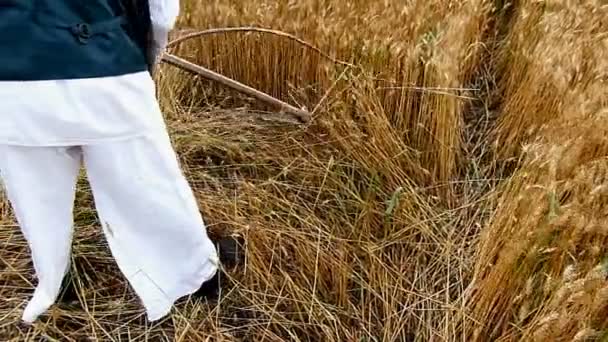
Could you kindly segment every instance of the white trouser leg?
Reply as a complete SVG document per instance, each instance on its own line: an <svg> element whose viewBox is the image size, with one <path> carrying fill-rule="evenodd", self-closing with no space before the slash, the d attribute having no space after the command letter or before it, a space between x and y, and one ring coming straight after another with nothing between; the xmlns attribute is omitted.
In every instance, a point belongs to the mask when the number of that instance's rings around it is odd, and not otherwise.
<svg viewBox="0 0 608 342"><path fill-rule="evenodd" d="M149 320L154 321L168 314L176 299L194 292L217 271L219 261L215 248L208 235L191 189L181 171L167 133L161 131L146 137L83 147L84 162L104 231L112 253L119 267L145 306Z"/></svg>
<svg viewBox="0 0 608 342"><path fill-rule="evenodd" d="M73 223L73 207L76 183L81 161L80 148L24 147L0 145L0 170L9 200L17 217L20 227L30 247L38 284L32 297L23 314L23 320L28 323L32 323L54 303L59 293L62 281L69 266Z"/></svg>

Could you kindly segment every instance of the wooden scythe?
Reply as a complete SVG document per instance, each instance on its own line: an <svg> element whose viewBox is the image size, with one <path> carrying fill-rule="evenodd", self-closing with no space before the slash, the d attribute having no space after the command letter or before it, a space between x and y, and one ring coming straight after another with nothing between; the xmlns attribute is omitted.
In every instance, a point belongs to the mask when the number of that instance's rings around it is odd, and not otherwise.
<svg viewBox="0 0 608 342"><path fill-rule="evenodd" d="M161 61L189 72L217 82L269 104L278 107L281 111L294 116L300 121L304 123L308 122L312 119L312 114L306 110L300 109L253 88L215 72L169 53L165 53L162 57ZM325 58L335 63L350 67L354 67L354 65L333 58L311 44L288 33L275 30L256 27L230 27L228 28L217 28L199 31L186 30L182 31L183 35L172 41L168 44L168 48L175 46L187 40L203 36L204 35L233 32L254 32L275 35L291 40L310 49L315 51Z"/></svg>
<svg viewBox="0 0 608 342"><path fill-rule="evenodd" d="M277 107L283 112L293 115L301 122L306 123L310 121L312 115L307 111L300 109L260 91L215 72L169 53L165 53L161 60L166 63L180 68L184 70L201 76L229 87L240 92Z"/></svg>

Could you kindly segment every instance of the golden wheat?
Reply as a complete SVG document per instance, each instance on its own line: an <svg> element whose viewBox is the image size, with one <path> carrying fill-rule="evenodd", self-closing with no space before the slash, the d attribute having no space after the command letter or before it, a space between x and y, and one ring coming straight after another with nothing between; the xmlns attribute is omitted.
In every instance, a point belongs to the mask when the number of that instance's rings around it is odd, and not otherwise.
<svg viewBox="0 0 608 342"><path fill-rule="evenodd" d="M473 293L471 301L473 314L480 325L474 329L476 340L508 340L569 341L586 328L598 332L608 329L606 293L608 268L608 232L604 227L607 217L608 191L608 109L595 113L588 113L590 118L566 120L543 130L538 142L528 147L522 167L508 184L492 222L482 236L476 267L475 282L470 286Z"/></svg>
<svg viewBox="0 0 608 342"><path fill-rule="evenodd" d="M313 123L296 127L252 100L168 66L161 67L157 80L159 96L180 161L194 189L211 236L234 234L245 238L246 265L230 272L231 278L218 303L194 303L184 298L166 320L154 325L146 324L142 311L102 242L91 195L82 175L77 196L74 266L81 303L74 307L58 306L32 328L18 327L19 312L35 282L27 248L5 199L0 206L0 337L7 341L51 340L300 341L526 341L606 339L608 307L606 214L608 159L606 6L600 1L519 1L512 4L486 0L280 1L256 0L183 1L177 36L201 28L253 26L285 31L321 49L329 58L286 37L256 32L213 33L175 45L170 51L289 102L315 111ZM509 157L520 161L511 178L502 166ZM499 103L496 125L490 103ZM499 162L488 159L492 148ZM331 62L333 58L353 65Z"/></svg>
<svg viewBox="0 0 608 342"><path fill-rule="evenodd" d="M608 9L602 1L587 1L580 3L564 0L556 1L523 1L515 8L512 20L509 24L513 26L501 51L500 64L501 68L500 95L502 99L502 113L496 131L497 156L501 159L517 158L517 154L525 143L533 141L538 130L544 125L573 116L584 115L589 112L608 105L608 91L605 85L608 67L608 40L606 36L608 21ZM596 98L592 102L596 109L568 110L573 101L579 101L581 94Z"/></svg>
<svg viewBox="0 0 608 342"><path fill-rule="evenodd" d="M490 10L489 2L481 0L454 1L447 7L443 1L393 1L307 1L296 3L269 1L224 1L212 6L200 6L193 2L186 6L186 14L181 21L182 25L189 28L256 26L282 30L293 34L337 58L356 64L358 68L349 72L348 76L373 80L372 86L391 124L402 131L404 139L410 147L419 151L423 168L427 171L427 176L418 180L425 185L440 183L445 195L450 182L456 175L462 152L461 139L463 127L463 112L471 92L467 90L482 50L481 40L486 28ZM344 77L344 66L334 64L294 42L278 37L252 33L239 34L227 33L182 44L175 52L233 78L287 101L315 108L327 91ZM334 92L341 92L346 99L351 97L347 82L346 88L340 87ZM193 84L185 85L190 93Z"/></svg>

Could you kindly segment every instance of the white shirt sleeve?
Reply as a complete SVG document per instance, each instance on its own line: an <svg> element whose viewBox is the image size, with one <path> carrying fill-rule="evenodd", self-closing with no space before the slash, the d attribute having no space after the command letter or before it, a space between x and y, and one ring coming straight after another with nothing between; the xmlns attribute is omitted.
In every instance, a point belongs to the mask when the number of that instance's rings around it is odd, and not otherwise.
<svg viewBox="0 0 608 342"><path fill-rule="evenodd" d="M155 60L160 56L165 49L168 43L168 38L169 32L173 29L180 11L180 0L148 0L149 5L152 35L152 44L150 53Z"/></svg>
<svg viewBox="0 0 608 342"><path fill-rule="evenodd" d="M149 6L152 25L157 29L161 29L168 32L173 28L175 24L180 11L180 0L149 0Z"/></svg>

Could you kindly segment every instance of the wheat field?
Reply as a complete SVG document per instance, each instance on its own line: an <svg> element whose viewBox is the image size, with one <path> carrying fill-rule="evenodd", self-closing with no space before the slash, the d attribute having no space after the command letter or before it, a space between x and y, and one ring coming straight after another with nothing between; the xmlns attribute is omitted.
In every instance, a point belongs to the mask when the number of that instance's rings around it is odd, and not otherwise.
<svg viewBox="0 0 608 342"><path fill-rule="evenodd" d="M210 1L182 0L182 12L173 39L198 30L241 27L249 29L215 31L170 46L170 52L314 113L309 124L295 124L258 101L165 64L156 75L159 99L176 149L212 236L238 235L244 239L245 264L229 271L230 281L217 303L195 303L184 297L165 320L151 324L111 258L99 227L85 176L79 181L73 263L80 303L70 306L56 305L32 327L18 325L21 311L35 284L27 247L5 198L0 204L0 334L3 341L520 341L608 341L608 5L605 1L533 0L508 1L472 0L220 0ZM292 35L278 34L253 28L271 29Z"/></svg>

